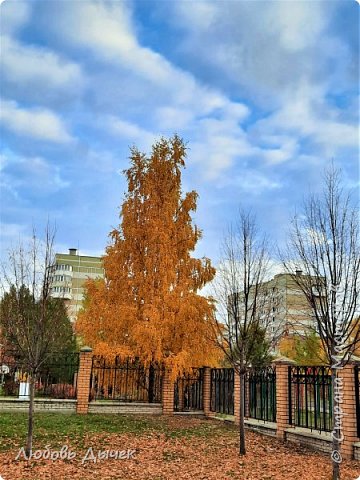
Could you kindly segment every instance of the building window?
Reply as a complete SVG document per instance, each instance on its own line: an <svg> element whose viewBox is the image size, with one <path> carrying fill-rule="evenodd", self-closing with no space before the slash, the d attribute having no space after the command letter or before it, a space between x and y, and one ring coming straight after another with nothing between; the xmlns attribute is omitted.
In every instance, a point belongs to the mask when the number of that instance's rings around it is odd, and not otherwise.
<svg viewBox="0 0 360 480"><path fill-rule="evenodd" d="M52 292L57 293L70 293L71 291L72 290L68 287L64 287L54 286L56 287L52 287Z"/></svg>
<svg viewBox="0 0 360 480"><path fill-rule="evenodd" d="M62 270L71 271L72 269L71 265L67 264L57 264L56 267L57 270Z"/></svg>

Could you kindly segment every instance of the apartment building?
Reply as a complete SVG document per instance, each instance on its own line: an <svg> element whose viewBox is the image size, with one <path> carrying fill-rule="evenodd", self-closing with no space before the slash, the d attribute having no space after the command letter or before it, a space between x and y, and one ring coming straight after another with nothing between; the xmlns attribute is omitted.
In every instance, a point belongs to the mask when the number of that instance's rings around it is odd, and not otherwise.
<svg viewBox="0 0 360 480"><path fill-rule="evenodd" d="M272 301L272 332L281 331L282 335L303 334L315 327L315 323L312 310L304 294L296 282L294 275L287 273L276 274L273 279L263 284L264 291L273 294ZM304 275L301 271L297 270L295 276Z"/></svg>
<svg viewBox="0 0 360 480"><path fill-rule="evenodd" d="M99 257L79 255L78 251L74 248L70 248L68 253L57 253L55 256L56 263L53 271L52 282L52 291L51 296L64 299L67 307L69 317L72 322L76 320L78 312L81 308L84 297L84 290L86 279L104 278L104 271L101 258Z"/></svg>
<svg viewBox="0 0 360 480"><path fill-rule="evenodd" d="M274 346L277 344L282 337L295 334L302 335L312 329L316 326L312 310L304 294L296 282L295 276L304 274L298 270L295 274L285 273L278 274L268 281L262 283L259 290L259 296L257 302L259 319L263 319L267 329L267 333ZM242 307L240 300L239 305L239 315L241 319L245 316ZM229 297L230 302L234 301Z"/></svg>

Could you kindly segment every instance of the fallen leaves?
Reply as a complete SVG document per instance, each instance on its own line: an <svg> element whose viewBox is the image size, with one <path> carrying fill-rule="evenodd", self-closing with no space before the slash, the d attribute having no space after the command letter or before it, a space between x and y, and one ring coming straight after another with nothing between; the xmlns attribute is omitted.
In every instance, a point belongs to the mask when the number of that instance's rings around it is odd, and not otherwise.
<svg viewBox="0 0 360 480"><path fill-rule="evenodd" d="M233 425L221 425L214 421L177 417L168 418L160 417L155 421L161 423L161 431L150 430L141 434L97 432L86 435L82 444L69 442L69 448L77 452L77 457L71 460L43 461L14 461L18 450L13 448L0 454L0 475L6 480L41 480L45 479L58 480L108 480L112 479L127 480L222 480L233 479L256 480L331 480L331 466L329 457L292 444L285 444L276 439L252 432L247 432L247 455L243 458L238 456L238 432ZM91 446L94 451L134 449L136 453L133 459L124 460L106 459L81 463L86 450ZM342 480L353 480L359 476L360 464L354 461L347 461L342 464Z"/></svg>

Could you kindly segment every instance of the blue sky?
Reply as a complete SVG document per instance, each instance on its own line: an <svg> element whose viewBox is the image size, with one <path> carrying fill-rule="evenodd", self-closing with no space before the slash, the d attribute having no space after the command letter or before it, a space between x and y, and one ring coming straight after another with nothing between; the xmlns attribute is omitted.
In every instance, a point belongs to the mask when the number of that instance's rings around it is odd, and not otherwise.
<svg viewBox="0 0 360 480"><path fill-rule="evenodd" d="M146 152L161 135L181 134L189 146L187 165L183 181L184 190L196 189L200 195L195 220L205 235L196 252L217 261L220 241L228 223L233 220L240 205L253 208L262 227L275 242L283 243L289 219L308 191L320 189L322 172L332 160L342 168L346 185L359 192L359 149L358 126L359 102L359 5L353 0L327 1L125 1L109 2L75 1L5 1L1 6L1 246L3 252L14 242L29 235L34 224L40 233L49 218L57 224L57 251L79 246L82 253L101 254L108 241L108 233L116 224L125 186L121 171L128 166L129 145L134 144Z"/></svg>

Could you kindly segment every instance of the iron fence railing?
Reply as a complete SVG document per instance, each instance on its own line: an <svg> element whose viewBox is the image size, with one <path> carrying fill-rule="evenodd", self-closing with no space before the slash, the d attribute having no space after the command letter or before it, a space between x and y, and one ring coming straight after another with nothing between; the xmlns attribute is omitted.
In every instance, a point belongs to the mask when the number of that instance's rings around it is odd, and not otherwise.
<svg viewBox="0 0 360 480"><path fill-rule="evenodd" d="M55 353L49 354L44 362L39 368L35 375L35 397L40 397L64 399L72 399L76 398L77 377L79 366L79 355L76 351L71 353ZM15 396L24 399L28 399L29 393L29 384L30 376L26 361L22 360L20 355L12 351L13 352L3 352L0 359L0 396Z"/></svg>
<svg viewBox="0 0 360 480"><path fill-rule="evenodd" d="M203 410L203 376L204 368L193 368L190 373L187 373L176 380L174 387L174 411L194 411Z"/></svg>
<svg viewBox="0 0 360 480"><path fill-rule="evenodd" d="M161 402L162 370L158 365L145 367L137 359L122 359L117 356L113 361L100 356L94 356L92 360L92 366L90 384L90 400L113 400L125 402L140 402L157 403Z"/></svg>
<svg viewBox="0 0 360 480"><path fill-rule="evenodd" d="M234 414L234 368L213 368L211 371L211 379L210 410L218 413L232 415Z"/></svg>
<svg viewBox="0 0 360 480"><path fill-rule="evenodd" d="M329 367L307 366L290 366L288 371L289 401L289 424L292 425L322 431L332 431L333 425L332 410L333 392L332 387L331 370Z"/></svg>
<svg viewBox="0 0 360 480"><path fill-rule="evenodd" d="M264 368L252 369L246 373L245 380L245 412L248 417L260 420L267 421L276 422L276 368L269 366Z"/></svg>

